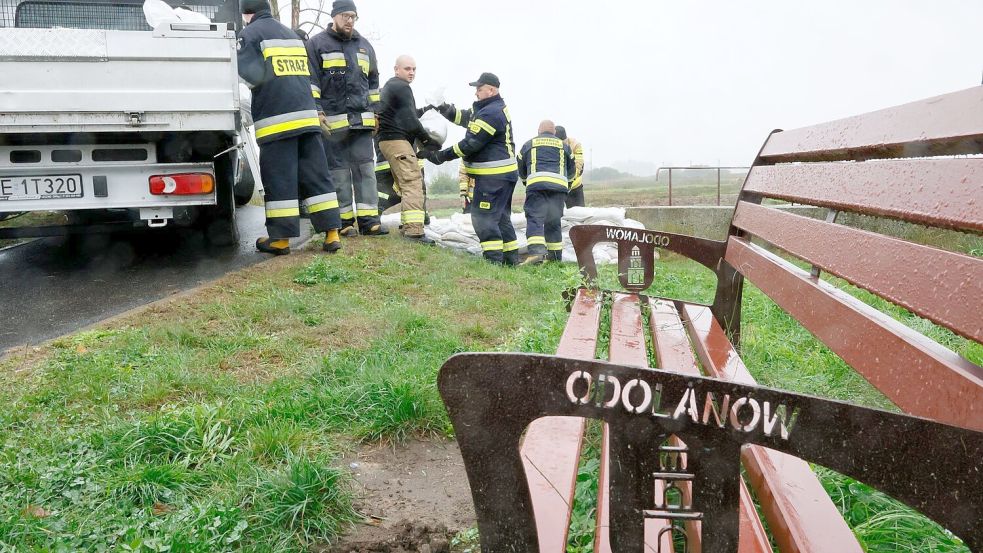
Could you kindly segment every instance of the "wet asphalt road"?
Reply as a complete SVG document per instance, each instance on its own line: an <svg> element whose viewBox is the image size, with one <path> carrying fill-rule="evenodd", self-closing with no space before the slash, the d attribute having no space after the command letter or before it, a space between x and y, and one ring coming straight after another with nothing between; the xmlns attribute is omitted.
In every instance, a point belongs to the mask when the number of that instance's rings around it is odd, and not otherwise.
<svg viewBox="0 0 983 553"><path fill-rule="evenodd" d="M240 245L234 248L214 248L204 243L199 234L179 229L168 229L86 237L81 245L68 243L64 238L45 238L0 251L0 353L14 346L30 345L63 335L112 316L217 278L229 272L270 258L255 251L254 243L257 237L265 234L263 208L246 205L238 210L237 219L240 232ZM291 242L295 245L309 237L310 226L302 221L302 233L309 233Z"/></svg>

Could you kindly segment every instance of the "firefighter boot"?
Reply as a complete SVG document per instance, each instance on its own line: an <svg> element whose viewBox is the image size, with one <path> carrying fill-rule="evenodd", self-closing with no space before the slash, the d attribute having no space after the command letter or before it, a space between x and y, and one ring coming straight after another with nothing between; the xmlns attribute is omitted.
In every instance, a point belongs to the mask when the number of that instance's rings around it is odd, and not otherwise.
<svg viewBox="0 0 983 553"><path fill-rule="evenodd" d="M268 237L262 237L257 239L256 243L256 247L258 251L275 255L286 255L290 253L289 241L286 239L281 239L275 240Z"/></svg>
<svg viewBox="0 0 983 553"><path fill-rule="evenodd" d="M547 261L554 262L562 262L562 250L550 250L547 255Z"/></svg>
<svg viewBox="0 0 983 553"><path fill-rule="evenodd" d="M326 232L325 240L322 246L323 251L333 254L341 249L341 242L339 232L337 229L333 229Z"/></svg>
<svg viewBox="0 0 983 553"><path fill-rule="evenodd" d="M364 236L377 236L388 235L389 233L388 229L377 223L371 226L366 230L361 233Z"/></svg>
<svg viewBox="0 0 983 553"><path fill-rule="evenodd" d="M508 252L504 252L504 265L512 267L519 265L519 255L518 250L513 250Z"/></svg>

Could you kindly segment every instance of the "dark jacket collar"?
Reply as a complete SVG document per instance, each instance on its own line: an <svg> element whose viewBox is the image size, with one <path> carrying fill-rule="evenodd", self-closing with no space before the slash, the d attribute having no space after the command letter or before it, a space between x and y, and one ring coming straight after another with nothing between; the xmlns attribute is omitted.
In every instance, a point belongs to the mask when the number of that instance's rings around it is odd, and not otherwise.
<svg viewBox="0 0 983 553"><path fill-rule="evenodd" d="M474 102L473 107L476 111L480 109L495 103L505 103L501 95L497 95L481 100Z"/></svg>
<svg viewBox="0 0 983 553"><path fill-rule="evenodd" d="M271 10L267 9L263 9L256 12L255 13L250 21L249 25L261 19L272 19L272 15Z"/></svg>

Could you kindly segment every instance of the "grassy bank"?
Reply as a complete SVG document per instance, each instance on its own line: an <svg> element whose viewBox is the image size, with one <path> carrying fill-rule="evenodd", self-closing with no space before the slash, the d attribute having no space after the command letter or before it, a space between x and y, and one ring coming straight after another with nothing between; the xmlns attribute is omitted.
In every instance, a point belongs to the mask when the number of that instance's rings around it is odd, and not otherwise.
<svg viewBox="0 0 983 553"><path fill-rule="evenodd" d="M156 304L147 310L0 361L0 525L0 550L303 551L327 542L355 518L348 473L338 463L340 455L366 440L396 442L408 437L452 434L436 389L436 371L451 354L464 351L554 352L567 315L559 292L579 282L576 269L564 264L519 271L492 267L475 258L388 238L347 240L344 255L296 254L229 276L195 294ZM877 406L888 405L878 393L759 293L750 288L747 295L744 358L760 383ZM855 482L824 471L820 475L856 529L886 535L865 542L872 551L959 551L958 546L927 547L946 538L939 530L897 530L890 524L912 520L910 513ZM706 301L712 296L713 274L671 257L659 263L655 288L660 294ZM592 524L591 483L597 472L588 455L581 480L571 551L587 551ZM975 362L983 364L983 349L942 334L937 337ZM611 268L601 272L606 286L615 286ZM877 548L891 541L910 544L896 549Z"/></svg>
<svg viewBox="0 0 983 553"><path fill-rule="evenodd" d="M194 296L154 306L148 311L1 361L0 422L0 549L51 551L104 550L177 551L298 551L329 539L354 517L347 475L336 468L337 455L361 441L399 440L409 435L446 435L450 430L435 388L436 370L453 353L470 350L515 349L551 351L562 326L564 310L558 290L572 282L573 268L552 267L537 272L505 271L447 251L408 246L394 239L350 241L347 254L329 258L316 254L294 255L232 276Z"/></svg>

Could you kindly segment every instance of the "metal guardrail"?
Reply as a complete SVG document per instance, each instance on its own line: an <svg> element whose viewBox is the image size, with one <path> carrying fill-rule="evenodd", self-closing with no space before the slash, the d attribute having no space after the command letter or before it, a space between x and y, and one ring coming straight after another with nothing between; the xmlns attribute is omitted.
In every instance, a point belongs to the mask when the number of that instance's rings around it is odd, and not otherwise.
<svg viewBox="0 0 983 553"><path fill-rule="evenodd" d="M721 170L749 170L751 167L742 166L668 166L666 167L659 167L656 172L656 180L658 180L660 173L664 170L668 172L668 194L669 206L673 206L672 199L672 191L673 187L672 178L672 174L673 170L715 170L717 183L716 196L716 205L721 206Z"/></svg>

